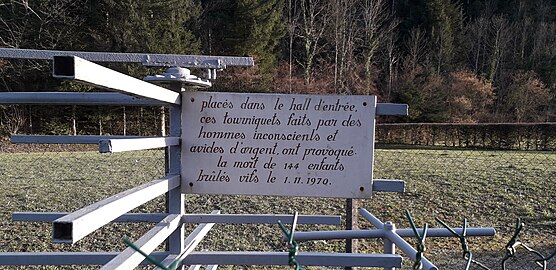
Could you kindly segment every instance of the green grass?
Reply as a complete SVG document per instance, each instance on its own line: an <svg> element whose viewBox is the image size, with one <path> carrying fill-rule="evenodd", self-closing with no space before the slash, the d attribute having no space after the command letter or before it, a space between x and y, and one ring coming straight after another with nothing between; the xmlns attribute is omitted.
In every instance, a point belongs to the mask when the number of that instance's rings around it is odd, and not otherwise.
<svg viewBox="0 0 556 270"><path fill-rule="evenodd" d="M378 193L371 199L361 200L360 204L382 220L395 222L398 228L405 228L409 226L404 213L405 209L410 210L418 225L428 222L433 227L439 227L433 217L438 217L455 227L460 227L463 216L468 219L470 226L496 227L498 233L495 237L475 238L469 244L477 259L488 262L495 269L501 269L496 265L503 255L503 247L511 236L514 222L518 216L527 224L522 238L526 243L547 253L556 249L556 154L547 152L424 150L377 150L375 164L375 178L398 179L406 180L406 192L402 194ZM0 237L0 252L12 251L119 251L126 247L120 239L125 236L135 240L150 228L153 224L111 224L106 226L74 245L51 244L51 224L12 222L10 213L26 211L48 212L53 211L73 211L107 197L161 176L164 168L162 151L145 151L131 153L104 155L92 152L0 154ZM187 195L186 210L190 213L207 213L215 209L221 209L223 213L287 213L344 215L344 199L332 199L210 195ZM215 250L246 250L285 251L287 247L281 239L281 233L277 225L216 225L198 249ZM427 256L442 269L463 269L458 240L452 239L431 239L427 240ZM301 251L322 251L341 252L343 247L343 241L316 241L301 243ZM133 211L140 212L162 212L164 208L163 198L159 198ZM381 242L377 240L364 240L359 243L361 252L381 252ZM300 226L298 230L342 230L341 226L306 226ZM363 229L373 228L362 219L358 222ZM556 266L556 258L549 265ZM405 269L411 269L408 261ZM521 266L512 269L528 269Z"/></svg>

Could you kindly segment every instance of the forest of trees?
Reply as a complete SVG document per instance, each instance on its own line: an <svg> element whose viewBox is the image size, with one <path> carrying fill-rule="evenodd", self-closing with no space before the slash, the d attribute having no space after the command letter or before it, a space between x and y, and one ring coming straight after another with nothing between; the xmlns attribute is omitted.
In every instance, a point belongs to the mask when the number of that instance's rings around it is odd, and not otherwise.
<svg viewBox="0 0 556 270"><path fill-rule="evenodd" d="M379 96L380 102L409 103L411 116L403 121L422 122L556 122L556 1L550 0L182 0L1 0L0 5L0 47L67 50L253 56L257 65L253 68L229 69L220 73L212 91L303 93L370 94ZM5 133L23 132L149 134L153 126L160 128L163 111L159 108L92 108L29 106L2 106L0 110L0 120ZM90 87L51 79L49 62L44 61L0 60L0 91L91 91ZM161 69L148 69L139 65L114 65L109 66L137 77L162 73Z"/></svg>

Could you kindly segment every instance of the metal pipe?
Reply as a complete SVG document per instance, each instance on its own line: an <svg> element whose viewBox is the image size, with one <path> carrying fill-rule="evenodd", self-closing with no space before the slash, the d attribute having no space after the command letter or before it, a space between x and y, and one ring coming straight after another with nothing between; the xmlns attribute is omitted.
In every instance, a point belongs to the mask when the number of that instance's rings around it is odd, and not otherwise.
<svg viewBox="0 0 556 270"><path fill-rule="evenodd" d="M32 104L65 105L94 105L113 106L117 105L134 106L159 106L168 105L164 102L140 98L119 93L103 92L4 92L0 94L0 104Z"/></svg>
<svg viewBox="0 0 556 270"><path fill-rule="evenodd" d="M385 237L384 231L380 229L375 230L348 230L326 231L302 232L296 232L295 239L297 241L322 240L345 239L358 239L381 238ZM495 228L467 228L467 236L495 236ZM446 228L430 228L427 232L427 237L454 237ZM396 229L396 233L402 237L415 237L414 232L410 229ZM454 228L456 232L461 234L463 230L462 228ZM423 231L422 227L417 230Z"/></svg>
<svg viewBox="0 0 556 270"><path fill-rule="evenodd" d="M391 241L398 247L408 256L409 256L411 260L415 261L417 252L415 249L400 236L396 233L398 231L386 231L385 233L385 237L389 239ZM428 270L438 270L438 268L427 259L426 259L423 255L422 260L423 269Z"/></svg>
<svg viewBox="0 0 556 270"><path fill-rule="evenodd" d="M388 238L386 237L383 238L384 246L384 250L383 248L384 254L395 254L396 245ZM396 225L391 222L386 222L384 225L384 230L389 231L395 231L396 229ZM395 268L387 267L385 267L384 270L395 270Z"/></svg>
<svg viewBox="0 0 556 270"><path fill-rule="evenodd" d="M383 229L384 225L385 224L376 217L370 213L370 212L363 208L359 208L359 211L360 215L361 215L379 229Z"/></svg>
<svg viewBox="0 0 556 270"><path fill-rule="evenodd" d="M180 94L170 90L141 80L99 65L81 58L73 56L55 56L53 62L53 77L56 78L72 80L92 85L141 97L178 105L181 103Z"/></svg>
<svg viewBox="0 0 556 270"><path fill-rule="evenodd" d="M44 50L26 49L0 48L0 58L29 59L35 59L50 60L55 56L77 56L90 61L97 62L113 62L136 63L141 63L146 66L163 66L170 67L175 66L195 68L216 68L221 69L230 66L254 66L254 61L252 57L215 56L191 55L163 54L129 53L99 52L67 51Z"/></svg>

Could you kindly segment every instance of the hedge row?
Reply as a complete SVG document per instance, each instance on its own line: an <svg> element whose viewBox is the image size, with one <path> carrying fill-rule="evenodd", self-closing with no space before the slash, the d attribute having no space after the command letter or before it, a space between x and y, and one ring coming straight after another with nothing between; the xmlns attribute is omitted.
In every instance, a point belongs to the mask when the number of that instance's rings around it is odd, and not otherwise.
<svg viewBox="0 0 556 270"><path fill-rule="evenodd" d="M452 147L506 150L531 150L556 151L556 123L516 123L472 124L438 123L407 123L403 124L377 124L376 138L378 145L389 145L387 144Z"/></svg>

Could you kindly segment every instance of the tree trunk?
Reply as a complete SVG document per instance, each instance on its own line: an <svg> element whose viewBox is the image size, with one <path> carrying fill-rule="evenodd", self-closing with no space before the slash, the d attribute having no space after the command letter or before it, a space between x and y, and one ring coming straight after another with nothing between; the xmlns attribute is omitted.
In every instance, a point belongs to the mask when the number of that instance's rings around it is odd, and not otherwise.
<svg viewBox="0 0 556 270"><path fill-rule="evenodd" d="M126 108L124 105L123 110L123 135L126 136L127 134L127 125Z"/></svg>
<svg viewBox="0 0 556 270"><path fill-rule="evenodd" d="M142 136L143 134L143 124L142 126L143 120L143 116L144 108L142 107L140 107L138 122L138 128L139 128L138 132L139 136Z"/></svg>
<svg viewBox="0 0 556 270"><path fill-rule="evenodd" d="M99 135L102 136L103 132L102 116L101 112L100 111L99 109L98 115L98 119L99 131Z"/></svg>
<svg viewBox="0 0 556 270"><path fill-rule="evenodd" d="M72 122L72 135L75 136L77 135L77 131L76 114L76 107L74 104L72 107L72 118L71 116Z"/></svg>
<svg viewBox="0 0 556 270"><path fill-rule="evenodd" d="M30 134L33 134L33 128L32 111L32 106L30 105L28 106L29 122L29 130Z"/></svg>
<svg viewBox="0 0 556 270"><path fill-rule="evenodd" d="M159 135L162 136L166 136L166 120L165 107L163 106L161 106L159 111L160 113L160 120L159 125L160 123Z"/></svg>

